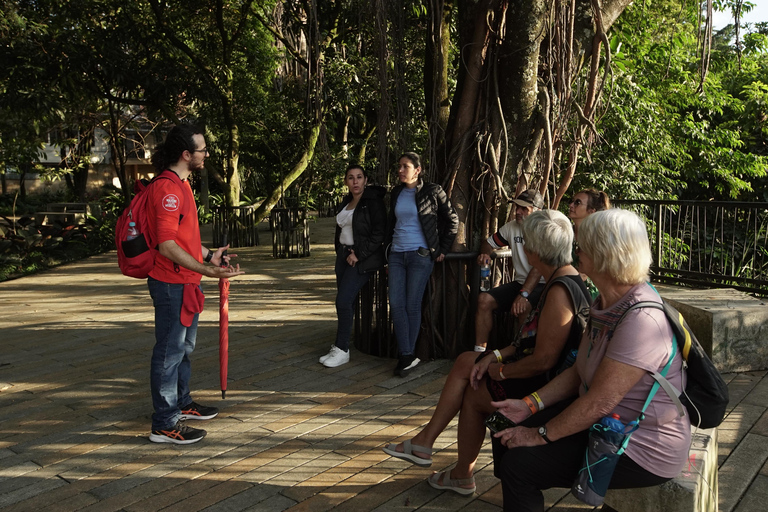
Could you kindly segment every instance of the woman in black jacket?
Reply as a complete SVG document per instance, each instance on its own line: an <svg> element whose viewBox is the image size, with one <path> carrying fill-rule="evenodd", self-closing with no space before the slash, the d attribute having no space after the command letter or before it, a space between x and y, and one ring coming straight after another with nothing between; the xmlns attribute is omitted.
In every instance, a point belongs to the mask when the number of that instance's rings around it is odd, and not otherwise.
<svg viewBox="0 0 768 512"><path fill-rule="evenodd" d="M419 362L414 353L421 323L421 304L424 292L435 262L441 262L450 250L458 230L458 218L443 189L437 184L423 182L420 176L421 171L420 158L416 153L406 152L399 158L398 177L401 183L391 191L390 228L391 250L389 258L389 302L395 333L397 338L399 359L394 373L404 378Z"/></svg>
<svg viewBox="0 0 768 512"><path fill-rule="evenodd" d="M329 353L319 359L320 363L330 368L339 366L349 361L349 343L353 318L353 305L358 292L367 282L372 272L384 266L385 262L384 249L384 242L386 234L386 210L383 198L385 194L384 188L376 186L367 187L367 178L362 167L352 164L346 171L345 182L349 191L337 210L337 226L335 238L336 258L335 271L337 282L336 306L338 323L336 340Z"/></svg>

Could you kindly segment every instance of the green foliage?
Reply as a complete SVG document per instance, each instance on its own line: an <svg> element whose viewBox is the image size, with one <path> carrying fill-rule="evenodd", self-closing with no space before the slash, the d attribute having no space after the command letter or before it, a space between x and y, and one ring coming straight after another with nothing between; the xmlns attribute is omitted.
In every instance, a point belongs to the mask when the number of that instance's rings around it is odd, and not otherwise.
<svg viewBox="0 0 768 512"><path fill-rule="evenodd" d="M605 189L614 198L752 199L766 175L766 88L768 84L768 55L762 50L761 34L746 34L750 50L743 53L739 69L735 51L728 43L730 30L716 35L709 74L702 88L700 81L699 56L696 52L696 14L693 6L670 1L633 5L626 10L617 24L611 46L621 48L610 86L610 107L597 125L602 139L594 149L591 162L582 164L576 186L590 185Z"/></svg>

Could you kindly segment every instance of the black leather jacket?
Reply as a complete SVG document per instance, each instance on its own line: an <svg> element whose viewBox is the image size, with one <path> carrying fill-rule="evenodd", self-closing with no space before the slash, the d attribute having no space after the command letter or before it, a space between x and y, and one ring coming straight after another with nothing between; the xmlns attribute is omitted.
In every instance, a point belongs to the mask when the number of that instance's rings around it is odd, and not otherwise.
<svg viewBox="0 0 768 512"><path fill-rule="evenodd" d="M458 231L458 217L447 196L440 185L419 180L416 190L416 204L419 218L432 260L450 251ZM387 240L387 244L391 244L395 226L396 219L394 211L398 196L405 186L401 184L392 190L390 196L390 203L389 224Z"/></svg>
<svg viewBox="0 0 768 512"><path fill-rule="evenodd" d="M355 266L360 273L377 270L385 265L384 244L386 233L386 221L387 217L385 204L383 199L387 190L380 186L369 186L364 189L363 194L354 210L352 224L354 243L353 248L358 259L358 263ZM335 246L337 254L343 249L340 240L341 229L337 224L335 238ZM337 214L351 202L352 198L351 194L347 194L336 210Z"/></svg>

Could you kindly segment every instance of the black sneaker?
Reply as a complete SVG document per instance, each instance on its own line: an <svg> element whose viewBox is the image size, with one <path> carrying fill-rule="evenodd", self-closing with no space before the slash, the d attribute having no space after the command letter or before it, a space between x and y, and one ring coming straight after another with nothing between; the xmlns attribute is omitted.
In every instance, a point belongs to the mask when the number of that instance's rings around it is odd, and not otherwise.
<svg viewBox="0 0 768 512"><path fill-rule="evenodd" d="M180 422L178 422L173 428L162 430L154 430L150 433L149 440L156 443L192 444L202 440L207 434L206 430L191 428Z"/></svg>
<svg viewBox="0 0 768 512"><path fill-rule="evenodd" d="M400 371L404 368L409 364L409 358L413 356L410 356L398 355L398 362L395 368L394 367L393 375L398 376L400 375Z"/></svg>
<svg viewBox="0 0 768 512"><path fill-rule="evenodd" d="M214 418L218 415L218 408L200 405L193 401L189 405L180 408L181 410L181 420L206 420Z"/></svg>
<svg viewBox="0 0 768 512"><path fill-rule="evenodd" d="M398 375L403 378L407 376L413 368L414 368L420 363L420 359L411 354L412 355L400 356L400 360L398 363L398 367L402 367L399 370Z"/></svg>

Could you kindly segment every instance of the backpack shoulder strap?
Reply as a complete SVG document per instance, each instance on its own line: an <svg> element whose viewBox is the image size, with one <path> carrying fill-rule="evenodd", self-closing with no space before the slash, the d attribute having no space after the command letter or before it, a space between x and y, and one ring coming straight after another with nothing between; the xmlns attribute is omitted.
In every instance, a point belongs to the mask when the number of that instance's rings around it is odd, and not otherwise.
<svg viewBox="0 0 768 512"><path fill-rule="evenodd" d="M649 404L659 387L663 388L675 405L679 416L682 417L685 413L685 409L679 398L680 392L665 378L666 374L677 351L680 340L678 331L675 319L670 318L670 308L665 302L661 303L653 301L641 301L630 306L622 315L617 323L621 321L628 312L635 309L650 307L651 308L662 310L673 331L672 350L669 360L661 372L648 372L656 381L643 408L643 412ZM683 327L687 340L688 347L690 347L690 333ZM686 352L682 354L685 359Z"/></svg>
<svg viewBox="0 0 768 512"><path fill-rule="evenodd" d="M581 318L582 322L586 325L586 320L589 314L590 305L589 301L575 281L567 276L560 276L552 280L552 284L559 283L564 284L570 294L576 316Z"/></svg>

